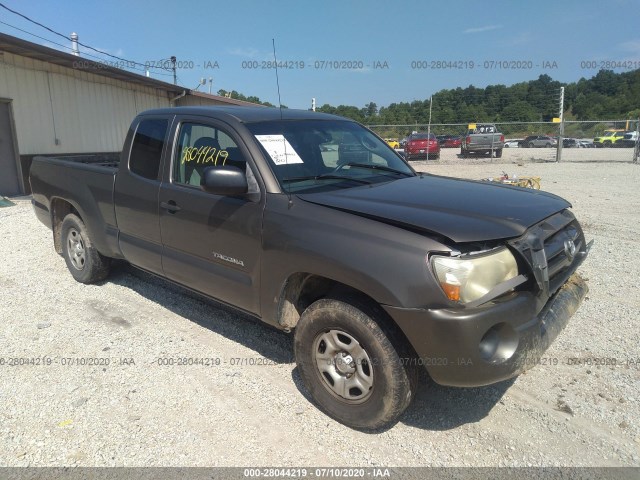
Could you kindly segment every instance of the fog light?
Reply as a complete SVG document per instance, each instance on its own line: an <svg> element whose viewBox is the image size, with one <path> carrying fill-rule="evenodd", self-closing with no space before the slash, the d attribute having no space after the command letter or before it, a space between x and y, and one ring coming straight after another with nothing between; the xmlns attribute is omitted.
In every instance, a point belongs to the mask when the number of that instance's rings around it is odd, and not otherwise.
<svg viewBox="0 0 640 480"><path fill-rule="evenodd" d="M514 354L517 348L519 340L518 334L511 326L506 323L500 323L493 326L485 333L480 342L479 347L480 355L483 360L493 363L501 363L511 358Z"/></svg>

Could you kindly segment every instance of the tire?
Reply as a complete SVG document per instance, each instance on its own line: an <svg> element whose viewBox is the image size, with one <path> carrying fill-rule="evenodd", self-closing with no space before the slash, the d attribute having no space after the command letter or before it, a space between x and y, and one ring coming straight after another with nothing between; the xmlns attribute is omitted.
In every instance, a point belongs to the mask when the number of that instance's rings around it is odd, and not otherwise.
<svg viewBox="0 0 640 480"><path fill-rule="evenodd" d="M411 403L417 387L418 369L409 359L413 357L404 337L384 322L384 312L377 306L373 307L355 297L348 297L342 300L327 298L316 301L304 311L294 333L294 349L296 361L303 383L320 409L329 416L341 423L352 428L368 431L391 426ZM346 365L343 359L351 363Z"/></svg>
<svg viewBox="0 0 640 480"><path fill-rule="evenodd" d="M528 144L528 148L533 148L534 146L533 142L529 142Z"/></svg>
<svg viewBox="0 0 640 480"><path fill-rule="evenodd" d="M63 255L68 269L76 281L87 284L94 283L107 277L109 273L109 259L101 255L94 246L88 234L86 227L80 218L73 214L69 214L63 219L61 230L61 238Z"/></svg>
<svg viewBox="0 0 640 480"><path fill-rule="evenodd" d="M496 158L501 158L502 156L502 149L497 149L496 151L495 149Z"/></svg>
<svg viewBox="0 0 640 480"><path fill-rule="evenodd" d="M551 148L552 144L550 143L546 143L545 146L547 148Z"/></svg>
<svg viewBox="0 0 640 480"><path fill-rule="evenodd" d="M604 147L606 148L610 148L612 145L610 141L605 141L603 144Z"/></svg>

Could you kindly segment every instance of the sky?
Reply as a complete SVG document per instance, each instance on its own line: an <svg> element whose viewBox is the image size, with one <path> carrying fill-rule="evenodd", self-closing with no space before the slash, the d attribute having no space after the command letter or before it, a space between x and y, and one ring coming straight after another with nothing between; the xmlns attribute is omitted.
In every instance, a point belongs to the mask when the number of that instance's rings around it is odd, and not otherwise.
<svg viewBox="0 0 640 480"><path fill-rule="evenodd" d="M144 65L159 65L160 60L176 56L178 84L194 90L203 77L208 82L198 90L209 92L208 78L212 77L212 91L234 90L278 105L277 79L273 64L275 46L281 102L291 108L310 108L312 97L320 104L362 106L374 101L378 107L403 101L424 100L441 89L496 84L509 85L538 78L542 73L565 83L594 76L602 66L621 72L640 67L640 0L611 0L605 2L569 0L505 1L465 1L431 2L424 0L334 0L312 1L299 0L167 1L144 2L126 1L32 1L0 0L3 4L64 35L76 32L81 43L130 61L144 74ZM70 42L0 7L0 32L69 52ZM172 72L150 67L150 77L173 83ZM114 63L120 61L81 47L81 56L93 55Z"/></svg>

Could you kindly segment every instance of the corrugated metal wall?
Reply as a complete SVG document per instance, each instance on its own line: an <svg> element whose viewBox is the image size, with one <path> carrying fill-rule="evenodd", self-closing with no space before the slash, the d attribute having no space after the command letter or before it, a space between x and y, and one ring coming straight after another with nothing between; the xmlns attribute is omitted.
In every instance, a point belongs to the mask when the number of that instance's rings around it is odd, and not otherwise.
<svg viewBox="0 0 640 480"><path fill-rule="evenodd" d="M137 113L147 109L171 106L166 92L105 77L80 70L68 68L4 52L0 57L0 97L12 99L20 155L72 153L115 152L120 150L130 123Z"/></svg>

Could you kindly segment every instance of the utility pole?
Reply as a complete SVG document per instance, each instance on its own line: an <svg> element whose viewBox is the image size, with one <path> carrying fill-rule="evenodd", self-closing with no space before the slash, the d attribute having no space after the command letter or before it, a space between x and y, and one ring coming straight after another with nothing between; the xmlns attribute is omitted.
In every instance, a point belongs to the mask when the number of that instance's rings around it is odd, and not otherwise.
<svg viewBox="0 0 640 480"><path fill-rule="evenodd" d="M634 163L638 163L639 159L640 151L640 118L638 118L636 126L636 138L634 150L633 161Z"/></svg>
<svg viewBox="0 0 640 480"><path fill-rule="evenodd" d="M173 77L173 81L174 85L177 85L176 63L177 60L175 56L171 56L170 59L170 60L172 64Z"/></svg>
<svg viewBox="0 0 640 480"><path fill-rule="evenodd" d="M427 150L427 160L429 160L429 154L430 136L430 132L432 113L432 96L430 96L430 100L429 117L428 127Z"/></svg>
<svg viewBox="0 0 640 480"><path fill-rule="evenodd" d="M211 77L209 77L209 94L212 94L212 84L213 78Z"/></svg>
<svg viewBox="0 0 640 480"><path fill-rule="evenodd" d="M559 113L560 125L559 130L557 150L556 157L556 162L560 162L561 160L563 144L564 130L564 114L563 116L564 108L564 87L561 87L560 98L560 104Z"/></svg>

